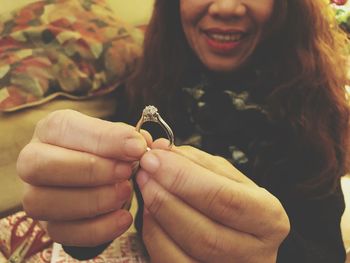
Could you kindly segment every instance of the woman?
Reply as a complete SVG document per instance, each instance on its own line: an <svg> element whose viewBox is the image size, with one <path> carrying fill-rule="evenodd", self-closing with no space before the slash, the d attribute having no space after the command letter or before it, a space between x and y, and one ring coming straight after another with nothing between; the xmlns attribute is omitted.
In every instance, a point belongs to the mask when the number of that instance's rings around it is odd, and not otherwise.
<svg viewBox="0 0 350 263"><path fill-rule="evenodd" d="M74 256L82 258L97 256L107 245L99 245L118 238L132 223L132 216L121 208L130 197L131 187L129 181L134 161L141 161L136 180L144 203L136 220L152 262L344 262L345 254L340 231L340 219L345 208L339 178L346 173L349 109L345 98L346 70L344 54L346 39L333 24L323 0L181 0L177 1L157 0L153 16L146 35L143 59L134 75L120 91L118 98L119 108L116 118L120 123L112 123L95 119L70 111L55 112L38 124L32 142L23 149L18 160L18 173L29 185L23 201L26 212L33 217L45 221L49 233L54 240L67 246L90 247L96 248L65 248ZM137 133L134 127L124 123L135 124L143 107L148 104L155 104L173 129L177 145L193 145L169 148L164 140L153 141L147 132ZM162 132L153 127L152 136ZM146 153L147 145L152 149Z"/></svg>

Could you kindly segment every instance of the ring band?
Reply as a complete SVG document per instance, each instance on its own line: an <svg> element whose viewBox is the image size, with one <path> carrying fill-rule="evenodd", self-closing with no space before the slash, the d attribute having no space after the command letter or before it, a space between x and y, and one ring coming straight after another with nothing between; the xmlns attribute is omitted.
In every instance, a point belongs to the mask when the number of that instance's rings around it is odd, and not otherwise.
<svg viewBox="0 0 350 263"><path fill-rule="evenodd" d="M157 123L163 128L167 135L169 140L169 148L173 146L174 144L174 135L172 130L167 123L163 120L158 112L157 108L151 105L145 107L142 113L142 115L136 126L136 131L140 132L141 126L146 122L155 122Z"/></svg>

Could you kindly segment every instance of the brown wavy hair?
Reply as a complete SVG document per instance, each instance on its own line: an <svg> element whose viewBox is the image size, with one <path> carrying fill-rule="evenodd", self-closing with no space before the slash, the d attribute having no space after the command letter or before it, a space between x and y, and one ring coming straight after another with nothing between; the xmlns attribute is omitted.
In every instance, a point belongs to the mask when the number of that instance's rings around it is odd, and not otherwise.
<svg viewBox="0 0 350 263"><path fill-rule="evenodd" d="M274 119L286 122L292 130L297 143L294 149L291 149L290 159L300 154L307 158L307 153L317 157L317 168L309 168L312 174L309 180L301 186L307 189L318 188L323 185L328 189L330 185L335 189L338 185L338 177L348 172L349 118L349 104L345 97L345 86L348 82L347 75L347 53L348 41L346 35L338 28L328 4L323 0L275 0L274 12L269 25L269 36L256 53L269 54L268 59L263 60L266 68L270 69L277 76L273 82L273 86L267 91L269 95L267 101ZM144 47L144 53L138 68L127 84L131 110L138 113L145 104L154 103L164 111L173 103L171 99L173 92L181 86L181 82L185 74L190 70L192 65L197 62L196 58L188 45L181 26L179 10L179 0L156 0L153 14L145 36Z"/></svg>

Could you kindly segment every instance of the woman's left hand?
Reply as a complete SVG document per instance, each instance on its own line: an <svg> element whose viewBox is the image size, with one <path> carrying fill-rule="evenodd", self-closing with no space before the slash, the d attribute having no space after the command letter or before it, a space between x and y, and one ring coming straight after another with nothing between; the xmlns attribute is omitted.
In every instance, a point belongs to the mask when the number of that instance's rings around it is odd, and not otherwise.
<svg viewBox="0 0 350 263"><path fill-rule="evenodd" d="M288 217L279 200L267 191L257 185L241 173L223 158L211 155L189 146L173 147L171 151L167 149L166 140L159 140L153 143L152 150L144 154L140 162L141 168L137 175L137 181L140 187L144 202L143 240L153 263L162 262L172 263L201 262L243 262L247 263L260 262L276 262L278 248L288 233L290 228Z"/></svg>

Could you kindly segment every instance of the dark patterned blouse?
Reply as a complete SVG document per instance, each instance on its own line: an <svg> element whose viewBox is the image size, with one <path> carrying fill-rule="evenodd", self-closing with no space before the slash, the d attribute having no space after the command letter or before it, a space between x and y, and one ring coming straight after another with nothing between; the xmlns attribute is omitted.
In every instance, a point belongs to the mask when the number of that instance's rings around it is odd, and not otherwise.
<svg viewBox="0 0 350 263"><path fill-rule="evenodd" d="M340 228L340 220L345 207L339 181L337 190L327 195L316 198L316 193L306 194L299 190L298 185L316 175L318 166L317 153L309 152L298 153L298 142L293 134L292 128L282 120L273 120L264 102L261 90L255 89L255 80L260 72L253 72L251 76L245 76L243 85L240 77L232 87L232 81L226 83L215 77L201 75L196 79L190 79L177 94L173 97L176 101L175 108L171 109L174 114L165 117L160 109L161 115L173 129L175 136L175 145L191 145L209 153L221 156L227 159L244 174L276 196L280 200L288 214L291 224L291 232L279 248L278 262L309 263L339 263L345 261L345 253ZM140 116L128 116L122 110L127 107L122 87L118 95L118 109L117 120L127 122L134 126ZM76 257L83 258L91 257L101 252L108 245L104 245L95 249L71 248L65 248L67 252ZM145 125L144 128L150 131L154 138L164 137L164 132L156 125ZM142 232L142 198L137 190L137 195L140 206L136 222L137 229Z"/></svg>

